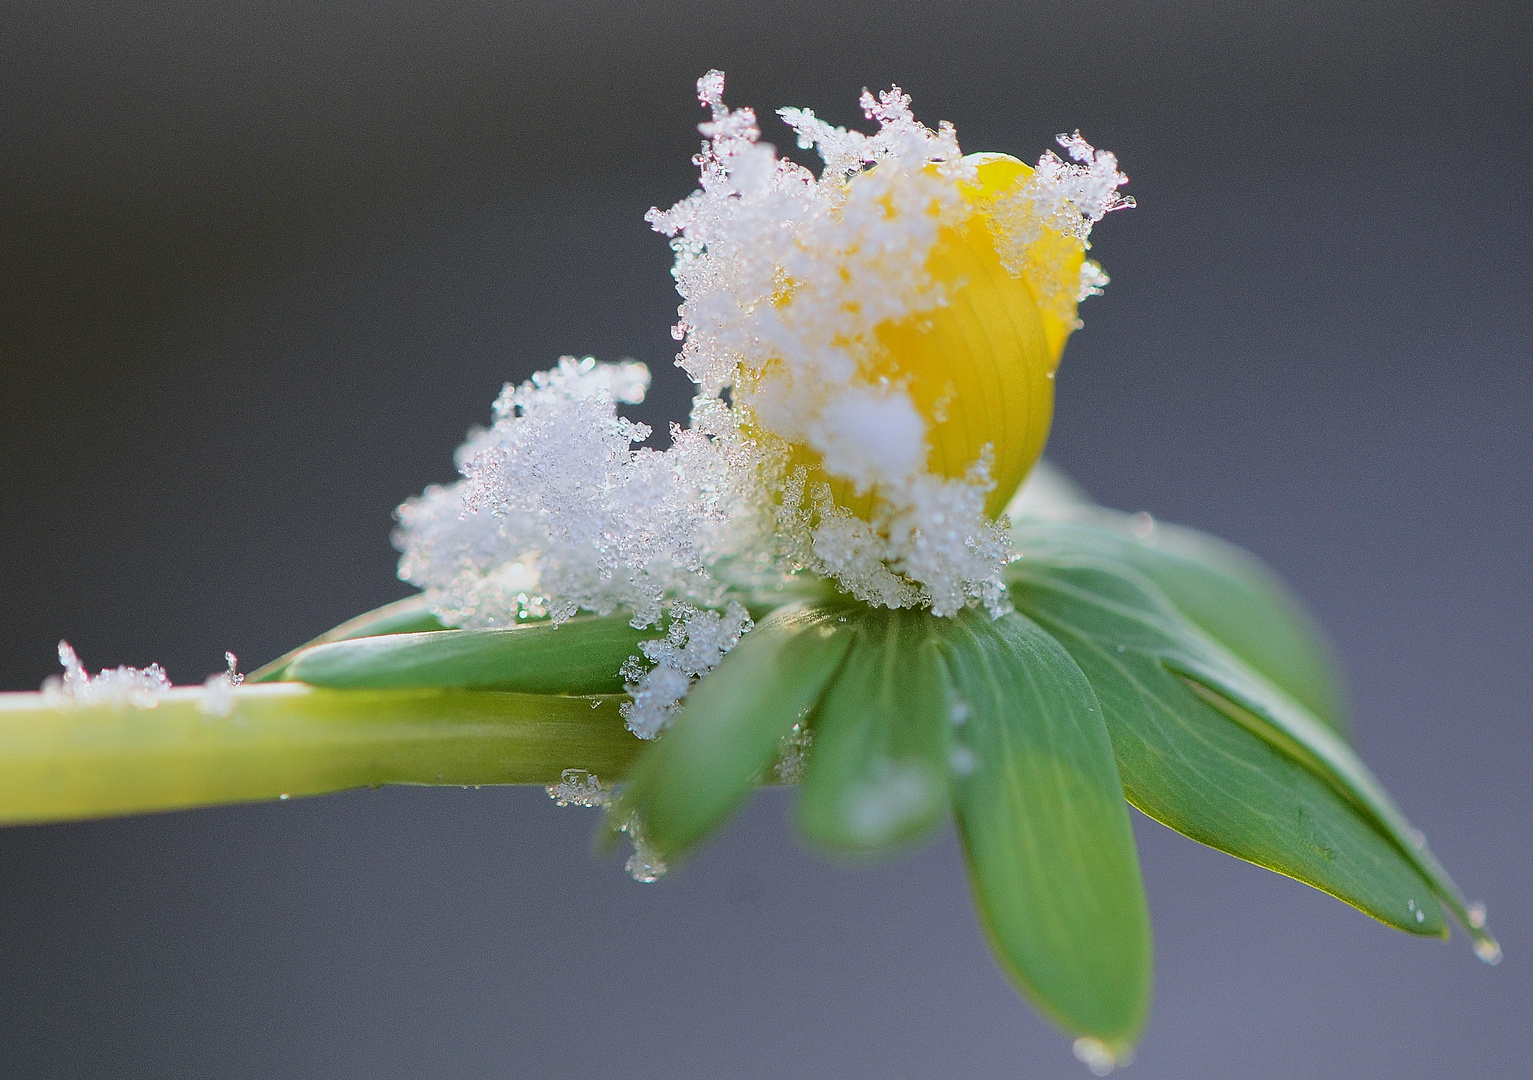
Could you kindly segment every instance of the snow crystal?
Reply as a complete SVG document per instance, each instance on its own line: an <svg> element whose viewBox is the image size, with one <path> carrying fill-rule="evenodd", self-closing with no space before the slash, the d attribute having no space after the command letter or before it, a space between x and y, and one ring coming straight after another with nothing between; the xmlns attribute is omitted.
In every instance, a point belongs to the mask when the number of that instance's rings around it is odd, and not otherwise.
<svg viewBox="0 0 1533 1080"><path fill-rule="evenodd" d="M243 683L245 676L238 671L238 659L234 653L226 651L225 656L227 667L225 671L208 677L204 683L204 695L198 705L198 710L206 715L226 717L233 713L236 702L235 688Z"/></svg>
<svg viewBox="0 0 1533 1080"><path fill-rule="evenodd" d="M850 479L860 493L878 485L903 485L924 468L926 424L907 394L883 388L855 386L845 389L829 402L809 429L810 442L822 453L826 471Z"/></svg>
<svg viewBox="0 0 1533 1080"><path fill-rule="evenodd" d="M1088 260L1082 265L1078 285L1067 289L1058 274L1056 257L1049 252L1051 234L1073 239L1081 247L1088 248L1091 228L1109 212L1135 206L1134 197L1120 195L1116 189L1129 181L1118 169L1116 155L1094 148L1078 131L1055 137L1072 161L1067 162L1051 151L1044 153L1031 175L1013 191L994 200L990 221L1002 262L1011 273L1026 276L1040 305L1065 323L1079 325L1074 313L1077 302L1100 293L1109 280L1098 264Z"/></svg>
<svg viewBox="0 0 1533 1080"><path fill-rule="evenodd" d="M1073 1045L1073 1053L1095 1076L1104 1077L1109 1075L1119 1067L1132 1063L1132 1053L1116 1054L1101 1040L1087 1035L1076 1039Z"/></svg>
<svg viewBox="0 0 1533 1080"><path fill-rule="evenodd" d="M668 726L694 682L711 670L754 624L743 605L732 600L722 614L681 603L674 605L667 637L639 644L644 655L654 666L645 672L635 656L623 670L631 700L620 707L628 729L640 738L653 739Z"/></svg>
<svg viewBox="0 0 1533 1080"><path fill-rule="evenodd" d="M721 590L704 569L707 537L727 519L729 461L705 433L673 429L673 448L663 453L640 447L650 429L617 415L616 404L642 401L649 373L642 363L603 364L565 357L556 368L515 387L508 384L495 405L493 426L473 434L457 455L462 481L446 487L434 487L399 508L400 577L427 590L434 612L449 626L502 626L545 613L560 622L582 608L605 615L626 608L637 627L658 623L670 596L718 604Z"/></svg>
<svg viewBox="0 0 1533 1080"><path fill-rule="evenodd" d="M171 689L171 683L164 670L157 663L141 669L124 665L114 669L103 669L94 677L89 674L67 641L59 641L58 656L64 671L62 676L50 676L42 685L42 693L49 704L60 708L76 705L106 704L118 707L156 708L162 695Z"/></svg>
<svg viewBox="0 0 1533 1080"><path fill-rule="evenodd" d="M1094 260L1087 259L1082 262L1080 270L1080 281L1076 299L1077 303L1094 296L1102 295L1106 285L1110 283L1110 278Z"/></svg>
<svg viewBox="0 0 1533 1080"><path fill-rule="evenodd" d="M583 769L563 769L559 784L546 786L547 792L559 807L606 808L612 806L613 796L611 787L603 783L595 774ZM634 849L626 863L626 870L635 880L645 883L653 883L666 873L667 866L645 839L640 818L635 814L629 814L619 826L617 830L628 835Z"/></svg>
<svg viewBox="0 0 1533 1080"><path fill-rule="evenodd" d="M596 775L584 769L563 769L559 784L546 786L547 793L559 807L574 806L589 808L607 807L611 804L612 796L610 787L604 784Z"/></svg>

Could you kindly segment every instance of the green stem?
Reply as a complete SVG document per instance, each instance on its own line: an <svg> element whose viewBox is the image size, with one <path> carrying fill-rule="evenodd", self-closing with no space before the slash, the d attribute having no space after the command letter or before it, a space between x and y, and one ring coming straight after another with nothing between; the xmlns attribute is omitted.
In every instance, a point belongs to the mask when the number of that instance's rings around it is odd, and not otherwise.
<svg viewBox="0 0 1533 1080"><path fill-rule="evenodd" d="M381 784L539 784L556 782L564 768L584 768L609 781L617 779L645 744L626 731L618 711L622 696L572 697L482 691L412 690L325 690L292 682L239 687L229 715L205 714L206 693L200 688L177 688L149 709L101 704L55 704L36 693L0 694L0 824L57 821L319 794Z"/></svg>

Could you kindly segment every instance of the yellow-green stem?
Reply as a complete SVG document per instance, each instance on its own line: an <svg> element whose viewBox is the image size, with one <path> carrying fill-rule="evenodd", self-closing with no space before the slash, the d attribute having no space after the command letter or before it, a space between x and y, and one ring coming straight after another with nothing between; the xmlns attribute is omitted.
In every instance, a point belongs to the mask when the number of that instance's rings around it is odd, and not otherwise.
<svg viewBox="0 0 1533 1080"><path fill-rule="evenodd" d="M173 689L151 709L103 704L52 704L40 694L0 694L0 824L57 821L321 794L381 784L523 784L556 782L563 768L584 768L606 779L617 779L644 744L623 728L618 697L565 697L498 692L426 690L322 690L291 682L239 687L228 715L207 714L208 697L201 688Z"/></svg>

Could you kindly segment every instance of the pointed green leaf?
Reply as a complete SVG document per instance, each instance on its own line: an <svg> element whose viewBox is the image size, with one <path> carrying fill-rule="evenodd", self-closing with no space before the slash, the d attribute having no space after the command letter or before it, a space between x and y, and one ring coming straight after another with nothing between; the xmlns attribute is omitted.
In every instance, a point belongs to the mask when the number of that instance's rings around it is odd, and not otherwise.
<svg viewBox="0 0 1533 1080"><path fill-rule="evenodd" d="M245 681L252 684L282 679L287 667L301 651L319 644L372 636L442 630L443 626L430 610L426 595L418 594L383 606L349 620L247 675Z"/></svg>
<svg viewBox="0 0 1533 1080"><path fill-rule="evenodd" d="M793 605L778 609L755 626L691 692L671 727L643 753L626 779L626 787L608 823L620 824L636 811L642 819L646 842L668 860L680 855L719 826L762 780L794 726L804 720L841 664L853 636L840 608Z"/></svg>
<svg viewBox="0 0 1533 1080"><path fill-rule="evenodd" d="M1188 619L1302 704L1344 737L1350 737L1350 706L1334 651L1320 625L1283 581L1259 559L1239 547L1195 529L1158 522L1147 515L1129 515L1099 507L1085 506L1055 511L1049 520L1022 519L1013 527L1014 542L1025 558L1063 553L1091 553L1132 567L1150 579Z"/></svg>
<svg viewBox="0 0 1533 1080"><path fill-rule="evenodd" d="M1064 1028L1099 1039L1115 1057L1131 1046L1147 1019L1152 975L1150 924L1134 843L1109 737L1093 689L1068 652L1029 619L1015 613L994 621L982 613L965 612L943 632L942 649L956 699L969 710L957 737L970 754L971 773L956 783L954 804L980 918L1005 970L1047 1015Z"/></svg>
<svg viewBox="0 0 1533 1080"><path fill-rule="evenodd" d="M933 635L938 621L928 611L862 609L853 618L856 639L835 682L827 690L813 718L814 745L798 802L798 818L804 834L818 843L843 851L870 852L913 840L937 825L948 813L951 728L945 682Z"/></svg>
<svg viewBox="0 0 1533 1080"><path fill-rule="evenodd" d="M622 693L625 683L619 671L629 656L640 655L639 642L663 636L657 629L637 630L622 615L604 616L578 616L558 625L546 622L506 629L450 630L363 638L320 645L304 650L289 664L284 678L332 688L392 688L425 687L504 690L544 694L585 694Z"/></svg>
<svg viewBox="0 0 1533 1080"><path fill-rule="evenodd" d="M1013 568L1013 600L1069 650L1087 675L1103 707L1127 797L1143 812L1192 838L1328 891L1389 925L1414 933L1444 936L1447 931L1436 896L1454 907L1458 894L1379 785L1332 731L1189 623L1142 575L1120 565L1061 557L1056 561L1026 560Z"/></svg>

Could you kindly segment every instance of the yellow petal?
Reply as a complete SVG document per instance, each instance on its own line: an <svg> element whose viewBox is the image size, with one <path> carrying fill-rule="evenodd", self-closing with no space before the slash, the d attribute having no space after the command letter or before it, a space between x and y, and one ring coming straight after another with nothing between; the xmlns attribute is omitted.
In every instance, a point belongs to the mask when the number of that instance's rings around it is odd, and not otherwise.
<svg viewBox="0 0 1533 1080"><path fill-rule="evenodd" d="M1019 160L1000 154L974 155L979 181L964 192L975 211L960 225L944 227L928 259L927 272L950 291L946 305L879 326L875 333L882 348L866 373L869 382L903 386L927 422L927 467L930 472L952 478L964 477L989 449L994 487L987 498L986 512L998 515L1041 454L1049 432L1053 406L1053 375L1074 322L1074 303L1083 255L1080 242L1047 228L1028 250L1028 272L1013 275L1002 263L986 210L994 199L1015 190L1033 170ZM836 502L864 518L871 516L878 490L857 494L849 481L826 476L808 448L796 448L795 461L813 466L814 479L828 480ZM1071 303L1040 304L1032 280L1056 285Z"/></svg>

